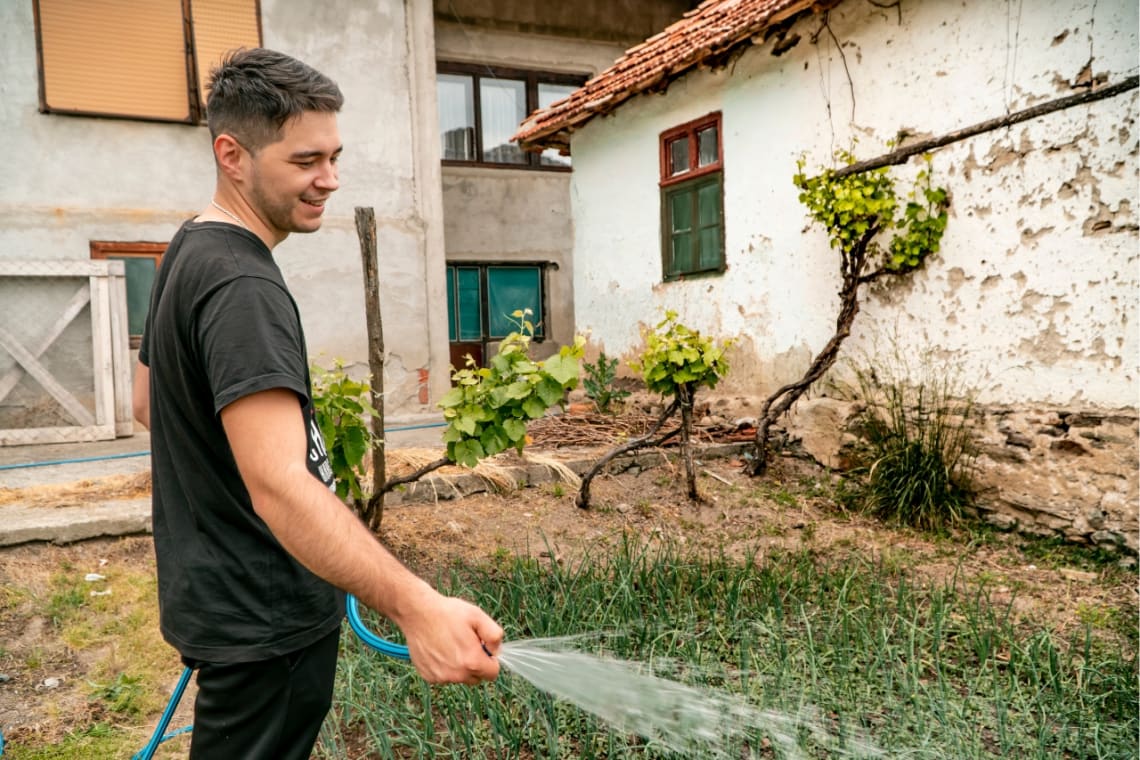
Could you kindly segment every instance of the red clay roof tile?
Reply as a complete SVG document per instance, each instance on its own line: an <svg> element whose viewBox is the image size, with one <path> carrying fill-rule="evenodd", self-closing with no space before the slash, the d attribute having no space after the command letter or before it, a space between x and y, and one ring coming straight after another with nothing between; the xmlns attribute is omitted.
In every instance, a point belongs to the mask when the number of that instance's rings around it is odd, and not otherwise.
<svg viewBox="0 0 1140 760"><path fill-rule="evenodd" d="M755 35L814 6L833 6L838 0L707 0L669 27L629 50L612 65L567 97L531 114L523 123L513 138L527 148L568 147L570 132L595 116L608 113L636 94L664 89L673 80L702 63L724 56L742 44L750 43Z"/></svg>

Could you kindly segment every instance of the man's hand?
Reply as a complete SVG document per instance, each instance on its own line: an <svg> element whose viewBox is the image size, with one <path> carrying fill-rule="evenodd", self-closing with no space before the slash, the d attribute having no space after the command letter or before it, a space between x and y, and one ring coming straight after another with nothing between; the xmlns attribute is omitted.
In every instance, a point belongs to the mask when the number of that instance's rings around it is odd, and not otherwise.
<svg viewBox="0 0 1140 760"><path fill-rule="evenodd" d="M423 597L397 621L405 636L413 665L424 679L432 683L458 683L473 685L496 678L501 670L496 656L502 644L503 629L480 608L458 598L443 596L428 588Z"/></svg>

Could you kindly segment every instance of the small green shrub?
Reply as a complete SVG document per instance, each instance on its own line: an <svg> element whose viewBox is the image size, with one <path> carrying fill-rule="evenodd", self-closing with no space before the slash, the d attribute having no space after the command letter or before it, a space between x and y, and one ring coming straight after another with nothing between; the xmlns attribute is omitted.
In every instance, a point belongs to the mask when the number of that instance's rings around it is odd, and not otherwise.
<svg viewBox="0 0 1140 760"><path fill-rule="evenodd" d="M583 386L587 396L593 401L597 410L602 413L612 413L611 406L615 403L619 403L630 395L629 391L614 387L618 362L617 358L608 359L603 351L599 355L597 363L584 363L585 376L583 380Z"/></svg>
<svg viewBox="0 0 1140 760"><path fill-rule="evenodd" d="M527 422L544 416L549 407L563 403L566 392L577 386L580 370L579 363L585 339L577 335L572 345L563 346L557 354L538 362L530 359L529 348L535 327L527 318L531 312L527 309L512 312L519 328L501 340L498 352L487 367L478 367L469 356L468 366L453 373L453 388L439 401L447 427L443 439L447 446L447 459L469 467L477 466L479 460L514 447L521 454L526 441Z"/></svg>
<svg viewBox="0 0 1140 760"><path fill-rule="evenodd" d="M630 363L631 368L641 373L649 391L668 397L676 397L684 393L691 397L700 386L713 389L729 370L725 353L734 342L730 338L718 344L714 339L680 323L676 312L667 309L664 319L651 329L643 332L646 347L639 359Z"/></svg>
<svg viewBox="0 0 1140 760"><path fill-rule="evenodd" d="M373 445L373 436L367 418L378 413L370 403L370 387L368 383L354 380L348 376L341 361L336 360L332 369L324 369L315 365L311 367L314 414L326 446L336 485L336 493L342 500L351 497L356 505L365 501L361 483L364 472L364 458Z"/></svg>
<svg viewBox="0 0 1140 760"><path fill-rule="evenodd" d="M858 397L865 405L855 420L855 431L861 439L852 451L856 466L847 474L853 487L845 493L847 504L887 520L928 531L959 523L972 498L972 474L976 452L972 437L973 401L953 375L927 362L918 379L913 381L907 362L895 353L896 368L879 360L874 367L866 366L854 369Z"/></svg>

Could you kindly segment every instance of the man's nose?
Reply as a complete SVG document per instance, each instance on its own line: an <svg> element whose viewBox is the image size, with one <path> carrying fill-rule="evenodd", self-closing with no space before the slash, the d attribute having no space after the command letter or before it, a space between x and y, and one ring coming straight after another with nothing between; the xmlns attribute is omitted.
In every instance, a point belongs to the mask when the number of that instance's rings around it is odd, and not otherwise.
<svg viewBox="0 0 1140 760"><path fill-rule="evenodd" d="M314 183L317 187L330 192L337 190L339 186L338 169L335 163L327 162L324 166Z"/></svg>

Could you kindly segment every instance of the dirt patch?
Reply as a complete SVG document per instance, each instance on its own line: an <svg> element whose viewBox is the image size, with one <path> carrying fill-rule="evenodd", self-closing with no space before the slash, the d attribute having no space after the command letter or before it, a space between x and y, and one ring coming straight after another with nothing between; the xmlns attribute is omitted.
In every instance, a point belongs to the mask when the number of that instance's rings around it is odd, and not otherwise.
<svg viewBox="0 0 1140 760"><path fill-rule="evenodd" d="M457 562L477 563L499 559L506 553L525 553L551 562L572 563L588 552L603 552L626 536L686 550L764 557L788 550L806 549L827 560L883 563L911 574L917 584L966 583L984 587L995 603L1011 606L1015 616L1063 634L1081 629L1090 619L1113 615L1137 616L1136 573L1077 561L1071 554L1037 555L1026 553L1021 537L987 531L938 537L890 527L837 508L834 476L808 462L792 458L778 460L764 479L744 476L740 462L725 458L700 463L702 503L690 503L683 495L683 473L663 457L659 465L596 478L591 510L576 508L574 487L556 482L501 494L481 494L456 500L390 506L385 511L381 536L394 553L425 578L433 579ZM118 650L112 639L86 642L65 639L53 615L61 574L146 577L154 572L153 548L149 536L102 539L66 546L38 544L0 549L0 725L10 743L55 743L67 732L100 721L137 727L140 747L157 717L150 708L131 718L107 714L104 703L91 700L92 683L136 655ZM156 624L151 635L154 677L172 684L181 668L174 652L161 642ZM56 499L105 499L98 483L56 493ZM154 616L152 597L135 612ZM126 487L117 482L105 484L111 490ZM90 597L70 600L87 606Z"/></svg>

